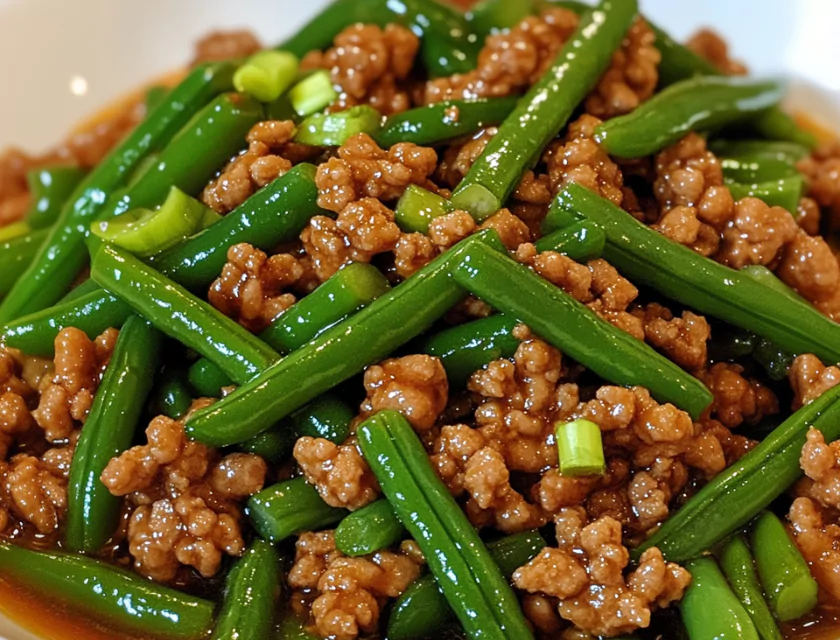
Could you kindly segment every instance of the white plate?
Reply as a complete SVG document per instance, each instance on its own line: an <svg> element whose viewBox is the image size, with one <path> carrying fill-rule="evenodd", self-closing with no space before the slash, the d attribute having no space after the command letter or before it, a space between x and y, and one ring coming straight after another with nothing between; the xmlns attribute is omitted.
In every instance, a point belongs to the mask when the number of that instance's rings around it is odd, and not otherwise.
<svg viewBox="0 0 840 640"><path fill-rule="evenodd" d="M250 28L267 44L287 36L327 2L320 0L139 0L0 0L0 149L12 145L39 152L60 139L71 126L93 110L143 82L185 63L191 57L193 41L213 28ZM700 25L711 25L728 38L735 56L746 61L754 73L786 77L791 80L790 104L834 122L840 131L840 39L836 34L840 25L840 4L835 0L710 0L695 4L678 0L641 0L645 14L679 38L684 38ZM38 640L34 636L0 617L0 637L9 640Z"/></svg>

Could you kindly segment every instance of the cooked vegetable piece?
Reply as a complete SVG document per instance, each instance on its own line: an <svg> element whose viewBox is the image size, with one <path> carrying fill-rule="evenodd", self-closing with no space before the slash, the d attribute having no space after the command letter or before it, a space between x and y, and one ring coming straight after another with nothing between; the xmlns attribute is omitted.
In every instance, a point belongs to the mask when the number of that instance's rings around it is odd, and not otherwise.
<svg viewBox="0 0 840 640"><path fill-rule="evenodd" d="M43 229L54 224L67 200L86 174L85 170L75 166L56 166L33 170L27 173L26 178L32 202L26 214L25 219L32 229Z"/></svg>
<svg viewBox="0 0 840 640"><path fill-rule="evenodd" d="M429 225L434 219L449 213L453 210L452 205L445 199L417 185L409 185L400 198L395 209L395 220L403 231L410 232L428 233Z"/></svg>
<svg viewBox="0 0 840 640"><path fill-rule="evenodd" d="M233 83L237 91L251 95L265 103L271 102L279 98L294 81L298 72L299 63L296 56L285 51L265 50L257 53L248 58L236 71L233 77Z"/></svg>
<svg viewBox="0 0 840 640"><path fill-rule="evenodd" d="M13 287L20 277L27 269L37 254L41 245L50 233L49 229L38 229L28 233L0 242L0 297L6 295Z"/></svg>
<svg viewBox="0 0 840 640"><path fill-rule="evenodd" d="M555 433L559 457L560 470L562 474L568 476L591 475L600 475L604 473L606 466L600 428L597 424L585 419L578 419L568 422L558 422L555 426Z"/></svg>
<svg viewBox="0 0 840 640"><path fill-rule="evenodd" d="M796 163L808 154L808 148L795 143L759 140L717 140L709 143L709 149L720 159L725 177L735 182L751 184L781 180L799 175L796 169Z"/></svg>
<svg viewBox="0 0 840 640"><path fill-rule="evenodd" d="M156 415L163 415L176 420L182 418L188 411L192 403L192 395L190 391L186 372L179 367L166 366L153 392L151 405Z"/></svg>
<svg viewBox="0 0 840 640"><path fill-rule="evenodd" d="M750 184L728 183L728 187L734 200L739 200L745 197L755 197L760 199L770 206L779 206L795 214L801 197L804 192L804 180L800 175L794 177L768 182Z"/></svg>
<svg viewBox="0 0 840 640"><path fill-rule="evenodd" d="M397 517L388 500L379 499L349 514L337 526L335 532L335 539L336 547L342 552L350 556L358 556L370 554L398 543L406 534L405 529Z"/></svg>
<svg viewBox="0 0 840 640"><path fill-rule="evenodd" d="M294 137L295 142L303 144L319 146L339 146L345 143L352 136L361 133L375 136L381 125L382 117L380 113L368 105L358 105L344 111L329 113L316 113L308 117L300 124Z"/></svg>
<svg viewBox="0 0 840 640"><path fill-rule="evenodd" d="M289 92L289 97L294 110L299 116L304 117L314 114L332 103L337 99L338 95L333 87L329 72L325 70L317 70L303 79L291 88Z"/></svg>

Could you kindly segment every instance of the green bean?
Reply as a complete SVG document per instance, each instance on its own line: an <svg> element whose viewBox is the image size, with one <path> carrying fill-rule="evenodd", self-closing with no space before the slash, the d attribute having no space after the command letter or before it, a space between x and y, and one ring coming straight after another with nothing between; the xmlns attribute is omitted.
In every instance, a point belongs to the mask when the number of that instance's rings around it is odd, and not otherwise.
<svg viewBox="0 0 840 640"><path fill-rule="evenodd" d="M780 621L784 622L796 619L808 613L817 605L818 595L818 585L812 576L808 565L779 518L770 512L764 512L753 525L751 532L751 545L759 577L770 606Z"/></svg>
<svg viewBox="0 0 840 640"><path fill-rule="evenodd" d="M438 195L416 185L409 185L399 199L394 213L395 221L401 230L409 233L416 232L427 234L431 223L434 219L450 213L453 209L452 205L445 199Z"/></svg>
<svg viewBox="0 0 840 640"><path fill-rule="evenodd" d="M412 638L433 637L448 623L454 620L454 614L440 590L433 575L427 574L414 581L399 598L392 609L388 622L388 640L408 640ZM527 531L505 537L487 544L488 551L504 576L509 579L515 570L528 562L542 551L547 544L537 531Z"/></svg>
<svg viewBox="0 0 840 640"><path fill-rule="evenodd" d="M146 91L144 100L147 113L151 113L155 109L161 104L170 91L169 87L161 85L156 85L149 87Z"/></svg>
<svg viewBox="0 0 840 640"><path fill-rule="evenodd" d="M304 622L292 612L288 612L279 626L277 635L273 637L277 640L321 640L321 637L308 631Z"/></svg>
<svg viewBox="0 0 840 640"><path fill-rule="evenodd" d="M479 50L483 44L475 34L471 32L464 16L455 9L433 0L336 0L290 38L276 48L292 52L300 58L311 50L327 48L342 30L356 23L372 23L384 28L387 24L396 23L408 27L421 38L421 57L426 70L433 76L445 76L469 71L475 67Z"/></svg>
<svg viewBox="0 0 840 640"><path fill-rule="evenodd" d="M745 271L735 271L674 242L636 220L604 199L577 185L571 185L560 193L553 207L563 222L570 212L578 212L604 229L607 237L604 257L634 283L648 286L664 295L690 307L766 338L791 353L814 353L825 362L840 362L840 326L824 316L808 304L780 291L784 285L775 277L760 282ZM551 211L546 219L545 230L554 228L555 218Z"/></svg>
<svg viewBox="0 0 840 640"><path fill-rule="evenodd" d="M0 298L10 291L20 277L27 269L37 254L41 245L49 234L49 229L38 229L21 236L16 237L0 242L0 282Z"/></svg>
<svg viewBox="0 0 840 640"><path fill-rule="evenodd" d="M299 532L320 529L338 522L348 514L347 510L331 507L324 502L316 489L303 478L296 478L273 485L250 497L247 503L246 512L258 534L266 541L275 544Z"/></svg>
<svg viewBox="0 0 840 640"><path fill-rule="evenodd" d="M217 365L205 358L201 358L190 366L187 376L189 382L192 387L200 396L205 397L217 398L221 397L223 388L234 384L228 375Z"/></svg>
<svg viewBox="0 0 840 640"><path fill-rule="evenodd" d="M745 197L755 197L760 199L770 206L779 206L794 214L797 212L799 201L804 191L804 180L800 175L790 178L769 182L750 184L726 183L735 201L739 200Z"/></svg>
<svg viewBox="0 0 840 640"><path fill-rule="evenodd" d="M57 221L33 262L0 305L0 323L7 323L26 314L44 309L62 297L87 260L83 246L89 223L104 210L105 200L114 190L123 185L127 177L147 156L163 147L208 100L230 86L234 65L227 63L199 66L121 143L80 183L64 207Z"/></svg>
<svg viewBox="0 0 840 640"><path fill-rule="evenodd" d="M165 415L173 419L179 419L187 413L192 403L192 395L188 387L187 377L185 371L179 368L167 366L161 374L161 378L152 394L152 405L155 415Z"/></svg>
<svg viewBox="0 0 840 640"><path fill-rule="evenodd" d="M736 182L747 183L758 183L775 181L799 175L795 165L808 154L808 147L790 142L775 142L763 140L718 140L710 143L709 148L721 161L725 177Z"/></svg>
<svg viewBox="0 0 840 640"><path fill-rule="evenodd" d="M7 543L0 543L0 569L5 575L45 595L49 601L62 603L109 621L127 630L156 637L179 638L204 638L212 623L213 603L163 586L103 562L78 555L55 552L35 552Z"/></svg>
<svg viewBox="0 0 840 640"><path fill-rule="evenodd" d="M99 478L109 461L130 447L135 435L146 397L150 391L158 359L159 335L147 322L134 315L128 320L120 333L113 353L81 434L71 463L68 487L68 505L65 532L65 545L71 550L92 553L101 548L116 530L119 518L121 502L120 498L112 495Z"/></svg>
<svg viewBox="0 0 840 640"><path fill-rule="evenodd" d="M105 244L92 260L91 277L106 290L120 298L164 333L193 349L216 364L235 382L242 384L277 360L279 355L233 320L222 314L208 303L190 294L183 288L120 248Z"/></svg>
<svg viewBox="0 0 840 640"><path fill-rule="evenodd" d="M714 560L710 558L700 558L689 561L686 565L692 576L692 580L680 604L684 624L687 628L690 640L759 640L759 636L749 616L730 588Z"/></svg>
<svg viewBox="0 0 840 640"><path fill-rule="evenodd" d="M606 235L600 227L585 220L573 221L563 228L548 233L534 243L538 252L553 251L560 253L578 262L583 262L601 257L606 241Z"/></svg>
<svg viewBox="0 0 840 640"><path fill-rule="evenodd" d="M651 155L676 142L690 132L714 129L730 122L743 120L777 103L782 95L781 88L776 82L758 82L737 77L699 76L670 86L626 115L613 118L596 127L594 136L599 145L611 155L623 158L639 158Z"/></svg>
<svg viewBox="0 0 840 640"><path fill-rule="evenodd" d="M382 128L374 138L382 148L388 148L403 141L425 146L443 143L459 136L472 134L486 127L499 124L507 117L517 104L519 96L470 100L449 100L411 109L387 118Z"/></svg>
<svg viewBox="0 0 840 640"><path fill-rule="evenodd" d="M401 414L393 411L382 411L362 423L358 428L357 435L363 454L398 517L422 550L430 568L453 610L469 636L473 638L515 638L523 640L533 637L516 597L475 530L433 469L423 446L411 426Z"/></svg>
<svg viewBox="0 0 840 640"><path fill-rule="evenodd" d="M568 294L510 258L475 245L462 263L455 267L454 274L456 282L495 308L525 323L539 336L604 379L623 385L640 385L650 390L651 394L661 402L671 402L696 418L712 401L711 393L699 380L688 374L644 343L604 320Z"/></svg>
<svg viewBox="0 0 840 640"><path fill-rule="evenodd" d="M752 358L763 367L768 376L775 381L779 381L787 378L788 372L795 356L789 352L784 350L768 340L762 338L757 340L754 348L751 353Z"/></svg>
<svg viewBox="0 0 840 640"><path fill-rule="evenodd" d="M292 451L297 438L296 434L284 424L272 428L257 435L239 444L237 449L258 455L270 463L281 464L288 458Z"/></svg>
<svg viewBox="0 0 840 640"><path fill-rule="evenodd" d="M222 607L214 626L211 640L266 640L273 626L276 603L280 589L280 558L273 546L257 539L237 562L227 577Z"/></svg>
<svg viewBox="0 0 840 640"><path fill-rule="evenodd" d="M27 173L26 178L32 200L31 204L26 214L25 219L32 229L41 229L54 225L65 203L86 174L85 170L75 166L56 166L33 170Z"/></svg>
<svg viewBox="0 0 840 640"><path fill-rule="evenodd" d="M88 278L76 286L73 287L57 304L61 304L75 300L94 292L101 292L101 287L88 277Z"/></svg>
<svg viewBox="0 0 840 640"><path fill-rule="evenodd" d="M816 400L795 412L751 451L716 477L692 497L649 538L631 553L637 559L645 549L656 545L667 559L674 562L681 562L696 556L711 548L730 534L747 524L800 477L799 456L809 427L818 428L829 442L840 437L840 386L825 392Z"/></svg>
<svg viewBox="0 0 840 640"><path fill-rule="evenodd" d="M550 68L522 99L502 124L453 194L452 201L456 208L468 210L476 219L482 220L500 209L521 179L523 173L537 161L543 149L561 130L577 106L594 86L610 62L612 55L619 47L637 12L637 2L633 0L604 0L581 20L576 31L566 42Z"/></svg>
<svg viewBox="0 0 840 640"><path fill-rule="evenodd" d="M718 557L719 564L731 587L750 617L759 635L762 640L784 640L768 606L757 577L752 555L748 546L743 536L739 534L730 539L724 546Z"/></svg>
<svg viewBox="0 0 840 640"><path fill-rule="evenodd" d="M269 428L277 421L343 381L362 371L365 367L387 356L400 346L428 329L431 324L466 295L450 276L451 265L461 259L473 245L486 243L504 250L495 231L485 230L466 239L410 277L398 287L380 297L351 318L336 325L265 371L250 383L242 386L213 406L194 413L187 422L185 427L190 437L214 446L225 446L246 440Z"/></svg>
<svg viewBox="0 0 840 640"><path fill-rule="evenodd" d="M377 110L367 105L359 105L343 111L330 113L315 113L301 122L294 137L294 141L303 144L318 146L341 146L349 138L360 133L365 133L374 137L381 127L382 117Z"/></svg>
<svg viewBox="0 0 840 640"><path fill-rule="evenodd" d="M387 499L379 499L353 512L344 518L338 525L335 531L335 541L337 549L350 556L358 556L370 554L393 545L402 540L405 535L405 529L394 512Z"/></svg>
<svg viewBox="0 0 840 640"><path fill-rule="evenodd" d="M480 35L484 36L514 27L535 9L533 0L525 0L514 2L507 0L482 0L473 5L466 15L473 29Z"/></svg>

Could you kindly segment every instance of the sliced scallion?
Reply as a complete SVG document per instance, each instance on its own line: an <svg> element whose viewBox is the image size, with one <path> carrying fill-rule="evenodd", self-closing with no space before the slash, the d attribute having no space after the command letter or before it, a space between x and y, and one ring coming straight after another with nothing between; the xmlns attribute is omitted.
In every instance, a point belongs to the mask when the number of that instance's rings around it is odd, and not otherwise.
<svg viewBox="0 0 840 640"><path fill-rule="evenodd" d="M579 419L569 422L558 422L555 426L555 433L559 457L561 474L569 476L594 475L603 474L606 467L600 428L593 422L583 419Z"/></svg>
<svg viewBox="0 0 840 640"><path fill-rule="evenodd" d="M233 83L237 91L250 94L262 102L270 102L275 100L288 89L295 80L299 66L299 62L296 56L288 52L273 50L267 50L256 53L237 69L233 78Z"/></svg>
<svg viewBox="0 0 840 640"><path fill-rule="evenodd" d="M333 86L329 72L325 70L318 70L297 83L289 92L291 102L296 112L303 117L308 116L321 110L336 100L338 95Z"/></svg>
<svg viewBox="0 0 840 640"><path fill-rule="evenodd" d="M300 125L294 138L295 142L303 144L318 146L340 146L350 137L359 133L366 133L373 136L381 128L382 116L377 110L367 105L359 105L338 113L315 113L304 120Z"/></svg>
<svg viewBox="0 0 840 640"><path fill-rule="evenodd" d="M395 212L395 221L404 232L415 232L426 233L432 220L453 211L453 207L447 200L417 185L409 185L398 202Z"/></svg>

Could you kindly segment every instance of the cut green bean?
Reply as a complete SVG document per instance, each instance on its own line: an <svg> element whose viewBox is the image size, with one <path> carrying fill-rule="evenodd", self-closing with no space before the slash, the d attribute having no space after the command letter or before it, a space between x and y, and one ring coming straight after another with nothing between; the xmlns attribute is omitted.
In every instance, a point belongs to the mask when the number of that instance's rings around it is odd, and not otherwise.
<svg viewBox="0 0 840 640"><path fill-rule="evenodd" d="M144 99L146 111L147 114L153 112L164 100L170 91L169 87L162 85L153 85L146 90Z"/></svg>
<svg viewBox="0 0 840 640"><path fill-rule="evenodd" d="M335 531L335 539L336 547L342 552L350 556L358 556L370 554L398 543L406 534L405 529L395 514L389 502L384 499L379 499L353 512L342 520L338 525Z"/></svg>
<svg viewBox="0 0 840 640"><path fill-rule="evenodd" d="M35 552L7 543L0 543L0 569L4 574L42 594L51 602L60 603L110 621L126 630L154 637L199 639L206 636L213 619L213 603L158 584L117 568L110 564L78 555L56 552Z"/></svg>
<svg viewBox="0 0 840 640"><path fill-rule="evenodd" d="M233 82L237 91L248 94L265 103L271 102L279 98L294 81L298 72L299 62L297 56L283 51L265 50L257 53L248 58L236 71L233 77Z"/></svg>
<svg viewBox="0 0 840 640"><path fill-rule="evenodd" d="M594 475L601 475L605 472L606 466L600 427L591 421L583 419L578 419L570 422L558 422L555 426L555 435L559 457L559 466L561 473L565 476Z"/></svg>
<svg viewBox="0 0 840 640"><path fill-rule="evenodd" d="M134 315L126 323L121 331L101 384L81 433L71 464L68 485L67 521L65 527L65 544L70 550L91 553L98 551L113 534L117 527L120 513L121 499L113 495L99 479L109 461L129 448L134 438L147 396L151 388L157 363L160 338L158 332L142 319Z"/></svg>
<svg viewBox="0 0 840 640"><path fill-rule="evenodd" d="M32 199L32 203L27 211L25 219L32 229L42 229L50 226L55 223L65 203L86 174L84 169L74 166L57 166L33 170L27 173L26 179Z"/></svg>
<svg viewBox="0 0 840 640"><path fill-rule="evenodd" d="M808 154L808 148L795 143L759 140L718 140L710 143L709 148L720 160L726 178L736 182L749 184L767 182L780 180L798 175L796 164Z"/></svg>
<svg viewBox="0 0 840 640"><path fill-rule="evenodd" d="M776 82L758 82L737 77L699 76L673 85L648 100L628 114L611 119L596 127L594 136L599 145L611 155L623 158L641 158L651 155L676 142L690 132L709 130L731 122L743 120L774 105L781 99L782 89Z"/></svg>
<svg viewBox="0 0 840 640"><path fill-rule="evenodd" d="M296 84L289 92L289 98L294 109L299 116L306 117L323 109L332 103L339 97L333 86L329 71L321 69L314 72Z"/></svg>
<svg viewBox="0 0 840 640"><path fill-rule="evenodd" d="M729 586L714 560L710 558L698 558L687 563L686 568L691 574L692 580L680 604L682 615L690 640L761 640L751 619Z"/></svg>
<svg viewBox="0 0 840 640"><path fill-rule="evenodd" d="M542 338L606 380L616 384L645 387L661 402L671 402L696 418L712 401L711 393L698 379L688 374L644 343L604 320L568 294L510 258L481 246L474 246L453 272L456 282L495 308L522 321Z"/></svg>
<svg viewBox="0 0 840 640"><path fill-rule="evenodd" d="M549 69L521 100L504 122L453 194L452 201L456 208L468 210L477 220L483 220L500 209L519 182L524 172L536 162L545 147L561 130L577 106L595 85L610 62L613 53L618 49L638 10L636 0L605 0L581 19L576 31L567 41Z"/></svg>
<svg viewBox="0 0 840 640"><path fill-rule="evenodd" d="M791 353L814 353L825 362L840 362L840 326L809 305L782 293L779 288L785 286L773 276L770 284L756 279L743 271L737 271L704 257L649 228L606 200L577 185L570 185L560 193L545 221L544 229L554 229L555 213L564 221L571 211L604 228L607 238L604 257L634 283L648 286L664 295L690 307L766 338Z"/></svg>
<svg viewBox="0 0 840 640"><path fill-rule="evenodd" d="M120 298L164 333L193 349L216 364L235 382L243 384L278 359L279 355L233 320L222 314L209 304L192 295L183 288L123 250L106 244L98 252L92 262L91 277L107 291Z"/></svg>
<svg viewBox="0 0 840 640"><path fill-rule="evenodd" d="M378 144L385 149L402 142L408 142L425 146L444 143L459 136L473 134L486 127L498 125L507 117L517 104L519 96L466 100L449 100L411 109L388 117L382 128L375 136Z"/></svg>
<svg viewBox="0 0 840 640"><path fill-rule="evenodd" d="M578 220L561 229L548 233L534 243L538 252L549 251L554 251L562 254L578 262L584 262L601 257L606 241L606 234L600 227L585 220Z"/></svg>
<svg viewBox="0 0 840 640"><path fill-rule="evenodd" d="M188 380L193 389L200 395L204 397L217 398L221 397L223 388L234 384L230 377L217 365L206 358L201 358L194 363L190 367L187 374Z"/></svg>
<svg viewBox="0 0 840 640"><path fill-rule="evenodd" d="M318 146L341 146L349 138L360 133L365 133L374 137L381 126L382 116L377 110L367 105L358 105L344 111L332 113L317 113L308 117L300 124L294 137L295 142L303 144Z"/></svg>
<svg viewBox="0 0 840 640"><path fill-rule="evenodd" d="M428 233L429 225L434 219L451 212L454 208L447 200L417 185L409 185L400 198L395 209L395 220L402 231L410 232Z"/></svg>
<svg viewBox="0 0 840 640"><path fill-rule="evenodd" d="M505 29L509 29L515 26L522 20L532 13L535 7L533 0L524 0L513 2L509 0L482 0L472 6L466 15L472 27L478 34L485 36Z"/></svg>
<svg viewBox="0 0 840 640"><path fill-rule="evenodd" d="M192 395L189 388L186 374L183 369L167 366L161 375L153 394L151 403L155 415L163 415L176 420L182 418L188 411L192 403Z"/></svg>
<svg viewBox="0 0 840 640"><path fill-rule="evenodd" d="M651 536L631 553L637 559L645 549L656 545L668 561L682 562L703 553L732 533L744 526L791 486L801 475L799 458L809 428L818 428L829 442L840 437L840 386L825 392L816 400L795 412L751 451L716 477L692 497Z"/></svg>
<svg viewBox="0 0 840 640"><path fill-rule="evenodd" d="M770 182L751 184L726 183L735 201L748 197L754 197L760 199L769 206L779 206L794 214L797 212L799 202L805 187L804 179L800 176Z"/></svg>
<svg viewBox="0 0 840 640"><path fill-rule="evenodd" d="M762 367L770 378L775 381L779 381L787 378L788 372L795 356L789 352L779 347L770 341L762 338L756 340L755 345L751 353L752 358Z"/></svg>
<svg viewBox="0 0 840 640"><path fill-rule="evenodd" d="M818 585L812 576L807 563L787 532L783 523L772 512L764 512L753 525L751 532L751 545L758 573L770 606L780 621L784 622L796 619L808 613L817 605L818 595Z"/></svg>
<svg viewBox="0 0 840 640"><path fill-rule="evenodd" d="M471 638L503 639L514 638L525 640L533 637L516 597L479 536L432 467L424 448L411 426L401 414L393 411L382 411L362 423L356 431L362 451L397 516L421 548L429 566L457 617Z"/></svg>
<svg viewBox="0 0 840 640"><path fill-rule="evenodd" d="M275 544L299 532L317 530L338 522L348 514L346 510L331 507L325 503L314 487L308 484L304 478L296 478L273 485L250 497L247 503L246 512L258 534L266 541Z"/></svg>
<svg viewBox="0 0 840 640"><path fill-rule="evenodd" d="M49 235L49 229L37 229L24 235L0 242L0 298L6 295L13 287L22 274L26 271L40 249L41 245Z"/></svg>
<svg viewBox="0 0 840 640"><path fill-rule="evenodd" d="M280 558L273 546L261 540L256 540L231 570L226 580L223 603L213 629L211 640L266 640L274 624L275 607L280 591Z"/></svg>
<svg viewBox="0 0 840 640"><path fill-rule="evenodd" d="M748 546L741 534L733 537L725 544L718 557L719 564L733 591L750 617L759 635L762 640L783 640L783 637L768 606L757 577L752 555Z"/></svg>

